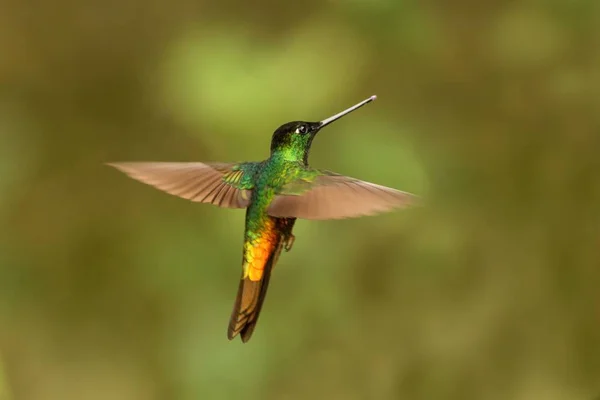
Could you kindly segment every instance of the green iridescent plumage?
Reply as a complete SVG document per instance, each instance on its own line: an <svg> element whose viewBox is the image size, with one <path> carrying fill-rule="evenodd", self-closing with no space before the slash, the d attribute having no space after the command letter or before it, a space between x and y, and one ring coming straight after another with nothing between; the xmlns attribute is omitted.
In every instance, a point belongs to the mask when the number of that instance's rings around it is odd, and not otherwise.
<svg viewBox="0 0 600 400"><path fill-rule="evenodd" d="M308 166L308 157L313 139L323 127L373 100L374 96L338 114L319 122L294 121L283 125L276 130L272 136L270 158L260 162L226 163L164 163L158 162L110 164L133 178L156 187L168 193L196 202L210 203L225 208L246 208L242 277L239 284L238 291L228 330L229 340L239 334L245 343L251 337L262 307L272 270L283 248L290 250L294 241L293 228L296 219L328 219L347 218L373 214L407 206L413 202L414 196L408 193L323 170L314 169Z"/></svg>

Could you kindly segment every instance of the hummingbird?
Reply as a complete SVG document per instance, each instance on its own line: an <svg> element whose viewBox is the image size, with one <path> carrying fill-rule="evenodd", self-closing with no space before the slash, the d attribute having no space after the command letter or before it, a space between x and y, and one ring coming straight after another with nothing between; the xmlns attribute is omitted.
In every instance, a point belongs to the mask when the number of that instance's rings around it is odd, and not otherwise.
<svg viewBox="0 0 600 400"><path fill-rule="evenodd" d="M416 195L339 174L331 171L312 168L307 164L313 138L326 126L376 99L374 95L351 107L319 122L296 121L285 123L275 130L272 136L269 157L263 161L231 163L211 162L129 162L107 163L132 178L175 196L195 202L212 204L223 208L246 209L242 261L242 272L234 305L227 331L229 341L239 335L244 344L251 338L264 302L272 271L283 249L291 251L295 238L292 232L296 219L325 220L349 218L375 214L409 206L414 203Z"/></svg>

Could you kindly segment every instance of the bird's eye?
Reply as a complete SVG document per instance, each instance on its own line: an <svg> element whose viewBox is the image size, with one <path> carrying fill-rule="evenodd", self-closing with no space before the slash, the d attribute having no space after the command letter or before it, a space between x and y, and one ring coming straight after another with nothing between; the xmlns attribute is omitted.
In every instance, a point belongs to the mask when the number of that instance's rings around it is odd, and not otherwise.
<svg viewBox="0 0 600 400"><path fill-rule="evenodd" d="M307 132L307 128L306 125L301 125L296 129L295 133L303 134Z"/></svg>

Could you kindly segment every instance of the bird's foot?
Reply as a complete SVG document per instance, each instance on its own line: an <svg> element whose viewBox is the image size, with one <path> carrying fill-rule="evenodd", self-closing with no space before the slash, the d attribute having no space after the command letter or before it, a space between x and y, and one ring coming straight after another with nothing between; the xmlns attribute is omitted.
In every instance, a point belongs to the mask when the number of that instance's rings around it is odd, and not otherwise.
<svg viewBox="0 0 600 400"><path fill-rule="evenodd" d="M285 238L284 247L286 251L287 252L289 252L291 250L295 240L295 236L292 234L291 234Z"/></svg>

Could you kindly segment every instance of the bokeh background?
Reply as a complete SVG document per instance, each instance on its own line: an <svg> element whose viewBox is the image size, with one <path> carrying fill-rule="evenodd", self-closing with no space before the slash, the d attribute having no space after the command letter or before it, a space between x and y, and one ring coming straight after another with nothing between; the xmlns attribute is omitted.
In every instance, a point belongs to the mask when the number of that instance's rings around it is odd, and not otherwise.
<svg viewBox="0 0 600 400"><path fill-rule="evenodd" d="M222 0L31 1L1 0L0 25L0 400L325 399L441 399L590 400L600 394L600 5L596 0L492 1L341 0L293 2ZM295 248L280 258L255 335L248 344L226 340L226 327L238 285L244 212L191 203L156 191L102 165L108 161L240 161L266 158L273 129L290 119L320 120L376 93L380 99L320 133L311 152L311 165L420 194L426 207L357 220L297 222Z"/></svg>

